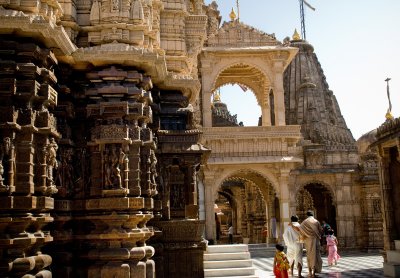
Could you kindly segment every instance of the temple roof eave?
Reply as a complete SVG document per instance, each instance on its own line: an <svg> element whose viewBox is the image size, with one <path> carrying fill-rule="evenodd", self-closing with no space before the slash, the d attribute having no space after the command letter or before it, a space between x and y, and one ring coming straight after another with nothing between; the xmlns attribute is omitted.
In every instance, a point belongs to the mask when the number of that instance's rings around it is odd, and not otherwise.
<svg viewBox="0 0 400 278"><path fill-rule="evenodd" d="M126 66L134 66L144 70L147 74L152 76L153 81L155 84L166 78L167 74L167 68L165 60L165 56L156 51L152 51L122 43L111 43L92 47L80 48L72 54L73 61L76 67L80 65L84 67L88 64L91 64L95 66L101 66L113 64L118 64Z"/></svg>
<svg viewBox="0 0 400 278"><path fill-rule="evenodd" d="M10 9L6 9L0 6L0 34L17 34L23 37L35 37L40 39L48 48L52 48L56 55L56 56L69 55L74 52L77 48L73 42L70 39L62 26L58 26L54 22L46 20L42 15L38 15L23 13L25 12Z"/></svg>

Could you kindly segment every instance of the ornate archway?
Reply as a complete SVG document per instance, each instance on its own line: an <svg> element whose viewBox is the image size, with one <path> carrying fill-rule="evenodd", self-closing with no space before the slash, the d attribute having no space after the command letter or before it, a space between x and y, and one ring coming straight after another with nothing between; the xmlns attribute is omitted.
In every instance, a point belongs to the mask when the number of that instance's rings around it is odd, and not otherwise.
<svg viewBox="0 0 400 278"><path fill-rule="evenodd" d="M306 218L306 213L308 210L312 210L316 218L320 221L324 220L331 225L331 227L337 232L336 217L336 205L334 201L334 197L329 187L321 183L316 182L312 182L306 184L299 189L296 196L296 213L301 220Z"/></svg>
<svg viewBox="0 0 400 278"><path fill-rule="evenodd" d="M262 229L265 223L270 223L271 219L279 215L279 208L275 207L276 193L270 181L261 174L251 170L246 169L242 169L232 173L223 179L219 185L216 193L216 197L214 202L217 238L217 243L228 243L227 229L231 223L234 228L235 236L235 242L241 242L258 243L265 242L265 238L262 235Z"/></svg>

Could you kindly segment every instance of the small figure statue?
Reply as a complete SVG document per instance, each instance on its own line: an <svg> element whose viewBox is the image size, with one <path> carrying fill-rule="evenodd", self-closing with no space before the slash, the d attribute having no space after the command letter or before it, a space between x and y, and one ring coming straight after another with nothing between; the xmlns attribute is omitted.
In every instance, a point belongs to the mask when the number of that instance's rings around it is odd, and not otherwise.
<svg viewBox="0 0 400 278"><path fill-rule="evenodd" d="M72 156L73 152L72 149L66 149L62 152L59 167L58 166L55 182L58 189L59 190L58 195L62 197L65 197L72 192L73 182L74 177L73 176Z"/></svg>
<svg viewBox="0 0 400 278"><path fill-rule="evenodd" d="M119 11L119 0L112 0L112 11Z"/></svg>
<svg viewBox="0 0 400 278"><path fill-rule="evenodd" d="M119 148L118 153L116 146L112 145L111 147L105 149L104 159L103 160L104 166L104 170L105 176L104 174L105 188L108 189L117 188L122 189L122 180L121 167L123 170L126 156L122 149L123 148Z"/></svg>
<svg viewBox="0 0 400 278"><path fill-rule="evenodd" d="M8 186L4 184L4 170L6 162L6 160L5 156L9 156L11 147L11 140L9 137L5 137L0 147L0 192L7 192L9 188Z"/></svg>
<svg viewBox="0 0 400 278"><path fill-rule="evenodd" d="M57 193L58 190L54 184L53 173L54 170L58 168L58 162L56 158L58 147L58 146L54 138L50 138L49 143L46 148L46 154L47 174L47 186L46 193L49 195Z"/></svg>
<svg viewBox="0 0 400 278"><path fill-rule="evenodd" d="M125 154L122 149L123 148L119 148L118 160L115 166L116 172L116 179L117 187L121 189L123 188L122 185L122 179L121 172L121 168L123 168L125 160L126 155Z"/></svg>

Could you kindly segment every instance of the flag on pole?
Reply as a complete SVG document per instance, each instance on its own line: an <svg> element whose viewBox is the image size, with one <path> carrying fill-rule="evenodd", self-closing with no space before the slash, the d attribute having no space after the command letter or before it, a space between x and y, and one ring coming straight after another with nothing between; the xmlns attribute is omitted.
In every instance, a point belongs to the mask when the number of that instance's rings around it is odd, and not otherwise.
<svg viewBox="0 0 400 278"><path fill-rule="evenodd" d="M304 0L303 0L304 4L312 10L315 11L315 8L309 4L309 3Z"/></svg>

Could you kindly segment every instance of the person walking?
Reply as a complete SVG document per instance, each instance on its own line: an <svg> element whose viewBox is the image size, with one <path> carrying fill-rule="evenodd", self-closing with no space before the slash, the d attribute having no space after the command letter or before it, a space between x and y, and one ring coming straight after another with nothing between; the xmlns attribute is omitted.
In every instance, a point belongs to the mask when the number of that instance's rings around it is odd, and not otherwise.
<svg viewBox="0 0 400 278"><path fill-rule="evenodd" d="M316 273L320 273L322 269L322 260L320 252L320 241L322 233L322 228L320 222L314 218L314 212L309 210L306 214L307 218L301 223L299 227L291 225L295 230L299 232L304 241L304 245L306 249L307 253L307 260L309 272L309 277L316 277Z"/></svg>
<svg viewBox="0 0 400 278"><path fill-rule="evenodd" d="M233 227L231 223L228 229L229 243L232 244L233 244Z"/></svg>
<svg viewBox="0 0 400 278"><path fill-rule="evenodd" d="M327 247L326 246L326 237L328 236L328 232L331 228L331 227L326 221L326 219L323 219L321 222L322 227L323 231L322 237L321 240L321 250L324 255L326 254Z"/></svg>
<svg viewBox="0 0 400 278"><path fill-rule="evenodd" d="M332 229L328 231L328 235L326 238L327 244L328 260L328 264L329 266L333 266L333 264L337 265L337 263L340 258L340 257L337 251L338 251L337 247L338 243L338 241L336 237L334 236L334 232Z"/></svg>
<svg viewBox="0 0 400 278"><path fill-rule="evenodd" d="M283 235L284 241L287 247L287 256L289 263L291 271L291 276L295 275L294 274L294 266L296 266L298 271L298 277L304 277L301 275L303 263L303 245L300 239L299 233L295 231L294 227L299 227L300 225L298 222L298 217L295 215L291 217L291 225L288 226Z"/></svg>
<svg viewBox="0 0 400 278"><path fill-rule="evenodd" d="M288 269L290 268L288 260L286 255L284 252L284 246L280 244L276 244L276 250L274 258L273 266L273 270L275 277L284 278L288 278Z"/></svg>

